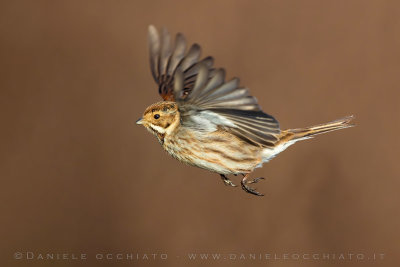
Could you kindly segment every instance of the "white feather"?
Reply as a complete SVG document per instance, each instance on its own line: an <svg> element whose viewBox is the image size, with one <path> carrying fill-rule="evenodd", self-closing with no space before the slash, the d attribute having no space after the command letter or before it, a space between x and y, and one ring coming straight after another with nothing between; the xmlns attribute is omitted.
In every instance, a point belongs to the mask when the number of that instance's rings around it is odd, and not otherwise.
<svg viewBox="0 0 400 267"><path fill-rule="evenodd" d="M282 152L290 146L297 142L298 141L308 139L312 137L302 137L304 138L300 138L283 143L271 149L272 148L265 148L262 153L263 160L262 163L266 163L277 155Z"/></svg>
<svg viewBox="0 0 400 267"><path fill-rule="evenodd" d="M166 130L163 128L159 126L152 124L150 124L150 127L154 129L152 130L154 130L161 134L165 133Z"/></svg>
<svg viewBox="0 0 400 267"><path fill-rule="evenodd" d="M213 131L217 130L217 126L237 127L233 122L218 114L211 111L202 111L198 112L195 114L191 115L191 119L192 121L196 126L196 128L207 131Z"/></svg>

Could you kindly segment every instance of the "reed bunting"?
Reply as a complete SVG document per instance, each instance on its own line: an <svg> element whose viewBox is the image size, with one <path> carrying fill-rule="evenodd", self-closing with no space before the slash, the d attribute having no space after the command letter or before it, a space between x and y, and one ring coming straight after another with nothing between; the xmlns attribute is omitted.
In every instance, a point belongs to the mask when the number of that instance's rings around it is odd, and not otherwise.
<svg viewBox="0 0 400 267"><path fill-rule="evenodd" d="M350 122L354 116L345 117L328 123L304 128L280 130L278 121L273 117L263 112L257 102L256 98L250 95L247 88L240 86L238 77L225 82L225 70L221 68L213 68L213 57L200 58L201 50L199 44L193 44L186 53L186 41L182 34L178 33L172 45L170 34L163 28L160 35L154 26L149 26L148 36L150 55L150 64L152 75L158 86L158 91L164 101L158 102L147 107L142 117L136 123L142 125L149 131L156 136L160 144L171 156L184 163L211 171L220 175L225 185L236 186L226 175L244 175L240 185L245 192L260 196L264 195L249 186L263 178L250 179L249 175L256 168L260 167L281 152L298 141L311 138L315 135L353 126Z"/></svg>

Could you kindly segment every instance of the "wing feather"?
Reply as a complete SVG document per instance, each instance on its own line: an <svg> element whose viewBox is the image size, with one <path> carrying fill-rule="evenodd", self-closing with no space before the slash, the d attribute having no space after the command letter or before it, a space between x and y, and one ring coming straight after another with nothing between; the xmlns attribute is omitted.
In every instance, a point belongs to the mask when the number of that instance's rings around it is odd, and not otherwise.
<svg viewBox="0 0 400 267"><path fill-rule="evenodd" d="M181 116L181 122L184 127L190 127L197 131L203 131L208 132L222 129L255 146L272 147L277 142L280 132L278 120L262 111L255 97L251 96L247 88L239 86L239 78L234 78L225 82L225 69L213 69L214 58L208 57L201 60L201 47L197 44L193 44L186 53L186 40L180 32L176 36L174 44L172 44L170 35L166 29L162 29L161 37L154 26L149 26L149 34L150 66L153 77L159 86L159 92L163 99L177 102Z"/></svg>
<svg viewBox="0 0 400 267"><path fill-rule="evenodd" d="M250 144L263 147L271 147L278 141L278 137L280 133L279 124L274 117L263 112L259 106L256 99L250 95L247 88L239 87L239 79L233 79L226 83L224 82L225 72L223 69L217 69L211 78L208 74L208 67L200 63L199 71L192 90L186 98L180 97L177 93L176 97L181 115L183 125L198 130L212 131L219 129L223 129L235 135L244 141Z"/></svg>
<svg viewBox="0 0 400 267"><path fill-rule="evenodd" d="M187 54L183 60L181 64L181 68L184 70L188 69L189 68L193 65L198 62L201 55L201 49L199 45L197 44L193 44L190 48Z"/></svg>
<svg viewBox="0 0 400 267"><path fill-rule="evenodd" d="M154 26L150 24L148 31L148 38L150 57L150 64L152 75L155 81L158 82L159 73L158 70L159 53L160 47L160 40L158 32Z"/></svg>
<svg viewBox="0 0 400 267"><path fill-rule="evenodd" d="M183 88L184 92L183 96L187 95L193 88L198 73L199 67L198 63L203 62L208 66L209 74L212 75L213 71L213 57L208 57L200 61L201 51L201 47L197 44L193 44L190 48L188 52L186 52L186 41L184 36L180 33L176 34L175 41L173 44L169 33L164 27L161 31L161 36L153 25L150 25L148 31L148 39L150 55L150 66L152 75L159 87L159 93L164 100L174 100L173 94L174 82L174 76L177 69L181 69L183 73Z"/></svg>
<svg viewBox="0 0 400 267"><path fill-rule="evenodd" d="M171 43L171 38L169 33L166 28L162 29L161 41L160 54L160 58L158 62L158 73L161 74L165 74L167 73L167 69L172 52Z"/></svg>
<svg viewBox="0 0 400 267"><path fill-rule="evenodd" d="M167 73L172 78L176 69L183 58L185 54L186 46L186 42L184 36L180 33L179 32L176 36L175 43L175 47L171 57L169 61Z"/></svg>

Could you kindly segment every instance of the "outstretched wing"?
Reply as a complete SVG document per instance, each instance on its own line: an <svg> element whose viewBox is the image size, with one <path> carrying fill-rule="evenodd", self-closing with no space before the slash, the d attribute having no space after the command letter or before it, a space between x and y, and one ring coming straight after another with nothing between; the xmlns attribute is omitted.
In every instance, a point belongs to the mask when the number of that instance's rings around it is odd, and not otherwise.
<svg viewBox="0 0 400 267"><path fill-rule="evenodd" d="M175 71L173 95L175 100L178 104L183 126L192 128L199 131L211 131L222 129L227 131L247 142L254 145L264 147L272 147L279 139L280 130L278 121L271 116L263 112L257 102L256 98L250 95L248 89L239 86L239 78L234 78L229 81L225 82L225 73L224 69L217 69L214 74L210 76L209 67L202 62L196 64L198 71L194 84L190 92L185 96L184 80L185 76L179 69Z"/></svg>
<svg viewBox="0 0 400 267"><path fill-rule="evenodd" d="M172 44L170 35L167 30L163 28L160 36L155 26L149 25L148 36L150 55L150 64L152 75L159 87L159 93L164 100L174 101L173 91L174 75L179 67L183 74L183 96L187 95L192 90L194 82L197 76L199 66L197 63L202 62L208 68L210 76L212 73L213 57L206 57L200 61L201 49L198 44L193 44L186 54L186 42L184 37L181 33L177 33L174 44Z"/></svg>
<svg viewBox="0 0 400 267"><path fill-rule="evenodd" d="M159 93L164 100L176 101L178 104L183 126L206 132L222 129L231 133L251 144L264 147L272 147L277 141L280 133L279 124L273 117L263 112L254 97L250 95L247 88L240 87L238 77L226 82L224 69L213 69L213 57L206 57L200 61L201 49L198 44L193 44L186 53L186 42L184 37L180 32L176 36L174 44L172 44L170 35L166 29L162 29L161 36L152 24L149 28L150 67L153 77L159 87Z"/></svg>

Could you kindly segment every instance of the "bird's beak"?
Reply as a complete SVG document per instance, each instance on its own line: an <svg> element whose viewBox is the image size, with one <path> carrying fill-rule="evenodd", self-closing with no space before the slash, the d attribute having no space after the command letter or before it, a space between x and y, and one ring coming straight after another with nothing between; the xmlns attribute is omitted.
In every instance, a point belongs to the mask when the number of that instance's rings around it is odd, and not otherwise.
<svg viewBox="0 0 400 267"><path fill-rule="evenodd" d="M143 120L144 119L140 118L136 121L136 124L143 124Z"/></svg>

